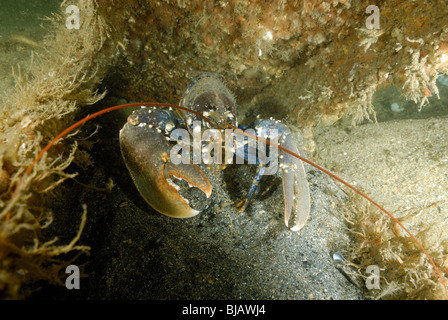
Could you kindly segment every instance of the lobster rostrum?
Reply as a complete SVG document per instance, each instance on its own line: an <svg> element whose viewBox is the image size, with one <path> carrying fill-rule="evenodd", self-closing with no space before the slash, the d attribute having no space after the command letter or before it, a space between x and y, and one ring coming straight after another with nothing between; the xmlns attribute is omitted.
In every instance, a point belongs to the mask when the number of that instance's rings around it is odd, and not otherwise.
<svg viewBox="0 0 448 320"><path fill-rule="evenodd" d="M202 169L203 165L200 160L204 160L206 164L210 162L211 157L215 157L217 166L221 163L222 145L222 135L226 136L226 163L232 163L234 156L237 163L247 162L258 165L257 172L241 210L245 210L251 198L257 194L261 177L265 174L276 174L282 177L284 200L284 218L286 226L291 226L291 231L298 231L304 226L309 215L310 205L310 193L305 171L302 161L290 154L271 146L268 153L264 144L259 142L279 140L279 145L295 153L299 153L295 138L288 127L279 121L258 119L249 126L239 125L236 116L236 105L234 96L217 76L209 72L199 74L191 80L180 102L180 106L196 111L196 113L144 107L133 112L120 132L120 145L123 158L137 188L145 200L156 210L168 216L183 218L195 216L208 205L208 200L212 192L212 185ZM255 139L244 135L241 131L248 130L260 138L257 149ZM190 149L189 136L200 137L193 140L193 150L196 146L192 159L188 156ZM178 129L184 129L182 138L183 148L177 148L179 134ZM176 161L180 155L177 150L187 153L187 161L182 162ZM201 135L201 127L209 129ZM199 114L208 119L208 122L198 116Z"/></svg>

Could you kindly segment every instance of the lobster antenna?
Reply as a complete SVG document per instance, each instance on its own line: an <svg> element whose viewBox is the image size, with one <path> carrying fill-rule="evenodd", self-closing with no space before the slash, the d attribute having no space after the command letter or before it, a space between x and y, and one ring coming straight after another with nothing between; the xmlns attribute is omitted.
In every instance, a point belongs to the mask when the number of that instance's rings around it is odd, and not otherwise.
<svg viewBox="0 0 448 320"><path fill-rule="evenodd" d="M180 106L163 103L130 103L115 106L103 109L97 112L87 116L67 128L59 134L46 145L40 152L34 160L28 167L25 172L18 184L7 206L3 209L1 215L6 214L7 219L9 216L9 212L12 208L18 199L26 178L32 171L34 167L48 150L62 138L86 122L94 118L106 113L117 110L125 108L141 106L155 106L160 107L173 108L183 110L193 113L198 116L202 118L206 121L212 126L213 124L212 122L199 113L191 109Z"/></svg>
<svg viewBox="0 0 448 320"><path fill-rule="evenodd" d="M11 210L18 198L24 182L27 177L32 171L34 167L48 150L62 138L72 131L88 121L103 114L113 111L130 107L145 106L152 106L178 109L193 113L206 121L212 126L214 126L212 122L200 113L185 107L163 103L133 103L118 105L103 109L80 120L67 128L59 134L46 145L28 167L18 184L10 200L0 216L7 212L7 217L10 210ZM372 199L350 184L324 168L301 156L279 145L247 133L236 127L230 124L226 124L227 127L236 130L253 139L262 141L279 149L303 161L321 171L329 175L333 178L351 189L374 205L389 216L394 221L408 234L426 256L436 272L443 286L446 298L448 299L448 292L445 281L439 269L424 247L412 234L409 230L390 213Z"/></svg>
<svg viewBox="0 0 448 320"><path fill-rule="evenodd" d="M227 126L235 130L237 130L243 134L253 139L258 140L278 148L279 149L290 154L332 177L343 184L351 189L374 205L378 208L385 213L405 231L417 245L426 256L431 264L434 268L443 286L445 295L448 300L448 293L446 284L444 279L439 269L429 254L423 246L407 228L396 218L379 204L359 190L350 184L326 169L303 157L279 145L266 140L266 139L249 134L241 130L230 124L227 124Z"/></svg>

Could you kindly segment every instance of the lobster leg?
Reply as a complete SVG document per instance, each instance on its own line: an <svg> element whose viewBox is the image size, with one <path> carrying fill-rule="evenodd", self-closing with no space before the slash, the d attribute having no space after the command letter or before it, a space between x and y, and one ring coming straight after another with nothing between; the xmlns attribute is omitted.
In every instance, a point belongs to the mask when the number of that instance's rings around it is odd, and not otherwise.
<svg viewBox="0 0 448 320"><path fill-rule="evenodd" d="M249 204L250 200L257 195L258 191L259 191L260 181L264 173L265 167L265 166L260 164L257 170L257 172L253 180L252 184L250 188L247 197L242 201L244 201L242 206L239 212L244 212Z"/></svg>

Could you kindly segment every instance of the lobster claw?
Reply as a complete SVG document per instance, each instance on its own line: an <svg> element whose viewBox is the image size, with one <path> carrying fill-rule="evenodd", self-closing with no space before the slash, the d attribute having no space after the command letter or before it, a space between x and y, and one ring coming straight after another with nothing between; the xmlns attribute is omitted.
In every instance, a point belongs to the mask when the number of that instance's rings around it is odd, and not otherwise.
<svg viewBox="0 0 448 320"><path fill-rule="evenodd" d="M285 224L288 228L292 219L291 231L299 231L306 223L309 216L310 208L310 194L309 187L304 166L302 161L296 157L282 150L278 150L279 160L278 170L282 177L282 181L284 200L284 208L285 206L284 217ZM279 145L282 147L291 151L296 154L299 154L297 144L289 128L285 125L277 121L269 120L257 120L254 127L257 131L262 130L270 130L274 129L278 131Z"/></svg>
<svg viewBox="0 0 448 320"><path fill-rule="evenodd" d="M127 122L120 131L120 147L124 161L138 190L147 203L158 212L171 217L186 218L195 216L203 209L212 192L212 185L204 173L196 164L173 164L169 158L171 146L169 139L169 133L176 127L175 119L170 111L150 108L141 108L129 116Z"/></svg>
<svg viewBox="0 0 448 320"><path fill-rule="evenodd" d="M307 182L305 169L302 161L296 157L280 149L279 156L279 164L282 176L285 210L284 220L287 227L292 213L295 215L294 222L290 229L293 231L299 231L306 223L309 216L310 208L310 194L308 180ZM299 153L297 146L289 130L289 128L280 139L280 145L285 148L299 155Z"/></svg>

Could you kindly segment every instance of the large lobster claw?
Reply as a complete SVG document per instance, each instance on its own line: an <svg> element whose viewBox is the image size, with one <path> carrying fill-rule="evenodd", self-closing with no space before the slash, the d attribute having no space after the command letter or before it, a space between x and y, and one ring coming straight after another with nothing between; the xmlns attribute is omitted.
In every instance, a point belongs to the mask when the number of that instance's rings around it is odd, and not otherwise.
<svg viewBox="0 0 448 320"><path fill-rule="evenodd" d="M306 178L306 174L303 163L300 159L282 150L279 150L279 161L278 170L282 178L285 211L284 212L284 220L287 227L290 225L290 220L292 220L291 231L299 231L306 223L309 216L310 208L310 194L308 182ZM280 146L291 151L296 154L299 154L296 139L294 139L290 129L285 125L277 121L269 120L257 120L254 126L258 133L261 130L277 130L279 140L278 142Z"/></svg>
<svg viewBox="0 0 448 320"><path fill-rule="evenodd" d="M169 139L169 133L177 126L176 121L171 112L163 109L142 108L136 111L128 117L127 122L120 131L120 145L123 158L126 165L138 190L144 199L157 211L168 216L182 218L192 217L198 214L204 207L212 192L212 187L207 177L201 169L195 164L173 164L169 158L171 146Z"/></svg>

